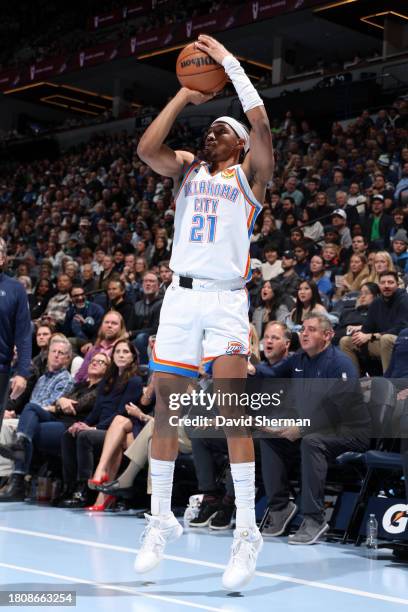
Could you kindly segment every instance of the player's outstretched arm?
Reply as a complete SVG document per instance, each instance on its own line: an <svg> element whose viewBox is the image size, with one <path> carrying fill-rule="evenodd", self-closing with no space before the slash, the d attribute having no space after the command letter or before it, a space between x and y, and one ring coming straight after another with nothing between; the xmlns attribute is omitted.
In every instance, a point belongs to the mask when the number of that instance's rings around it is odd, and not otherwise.
<svg viewBox="0 0 408 612"><path fill-rule="evenodd" d="M255 196L261 201L263 201L266 185L272 179L274 167L273 147L269 122L262 100L245 73L238 60L220 43L209 35L200 35L196 44L198 48L206 52L216 61L222 65L233 84L236 90L244 111L251 125L250 142L250 151L243 163L242 168L249 179Z"/></svg>
<svg viewBox="0 0 408 612"><path fill-rule="evenodd" d="M186 105L190 103L195 104L200 104L205 102L212 98L212 95L207 95L182 87L173 99L168 103L143 134L137 148L137 155L156 172L164 176L170 177L176 180L183 174L186 167L193 161L194 157L191 152L183 151L174 151L164 143L177 117Z"/></svg>

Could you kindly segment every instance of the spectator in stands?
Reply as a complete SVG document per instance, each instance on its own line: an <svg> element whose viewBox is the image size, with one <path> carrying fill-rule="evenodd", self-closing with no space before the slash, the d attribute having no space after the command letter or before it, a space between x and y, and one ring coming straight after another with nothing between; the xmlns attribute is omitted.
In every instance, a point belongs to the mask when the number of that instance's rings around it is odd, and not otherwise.
<svg viewBox="0 0 408 612"><path fill-rule="evenodd" d="M288 356L289 349L292 336L291 332L286 324L281 321L270 321L266 324L262 340L263 346L264 360L254 366L251 364L248 365L248 374L260 377L268 377L271 367L279 363Z"/></svg>
<svg viewBox="0 0 408 612"><path fill-rule="evenodd" d="M66 312L71 302L70 292L72 287L72 282L69 276L65 274L60 274L57 278L57 288L58 292L50 299L43 315L43 317L57 324L57 323L62 324L65 318Z"/></svg>
<svg viewBox="0 0 408 612"><path fill-rule="evenodd" d="M278 249L272 244L267 244L264 248L264 256L266 261L262 264L261 269L262 273L262 277L265 281L273 279L277 276L283 272L281 261L278 257Z"/></svg>
<svg viewBox="0 0 408 612"><path fill-rule="evenodd" d="M126 287L124 282L118 277L117 279L110 280L107 287L108 305L108 310L114 310L120 313L123 318L125 325L127 331L134 326L134 305L128 298L126 294Z"/></svg>
<svg viewBox="0 0 408 612"><path fill-rule="evenodd" d="M391 379L394 384L400 391L403 390L403 392L398 399L406 399L408 396L408 385L407 381L408 375L408 328L405 328L400 331L396 340L394 346L389 367L387 369L384 373L384 376Z"/></svg>
<svg viewBox="0 0 408 612"><path fill-rule="evenodd" d="M248 292L250 309L252 310L258 306L259 306L260 295L261 289L263 283L262 268L262 262L254 257L251 261L251 270L252 274L250 279L247 283L246 287Z"/></svg>
<svg viewBox="0 0 408 612"><path fill-rule="evenodd" d="M311 258L310 267L310 278L316 285L321 295L331 296L333 291L333 287L329 277L328 278L325 266L325 261L321 255L315 255Z"/></svg>
<svg viewBox="0 0 408 612"><path fill-rule="evenodd" d="M100 485L92 484L95 489L105 494L125 497L132 493L134 480L137 475L144 467L150 457L150 448L154 425L154 419L148 419L140 433L124 453L130 461L129 465L119 477L112 481L106 481ZM155 403L154 378L152 375L148 384L143 390L143 394L139 400L139 404L142 409L145 416L152 411ZM149 467L147 489L147 493L151 495L150 462Z"/></svg>
<svg viewBox="0 0 408 612"><path fill-rule="evenodd" d="M143 278L143 293L144 297L135 303L134 310L134 325L133 329L128 331L129 338L131 338L139 352L140 360L141 364L148 364L147 348L148 344L148 339L150 335L156 334L158 328L162 299L159 294L159 284L157 276L152 272L146 272Z"/></svg>
<svg viewBox="0 0 408 612"><path fill-rule="evenodd" d="M42 421L51 420L50 411L50 406L54 404L56 400L72 389L73 381L67 369L72 357L72 349L69 341L56 338L50 345L48 353L47 371L37 382L30 397L30 401L24 408L18 424L16 439L8 446L0 445L0 455L15 461L14 470L7 488L0 493L0 501L19 501L24 499L25 493L24 478L28 471L31 460L33 444L33 438L36 432L37 423Z"/></svg>
<svg viewBox="0 0 408 612"><path fill-rule="evenodd" d="M295 259L296 257L295 271L299 278L306 278L310 275L309 252L306 242L301 242L295 246L294 251Z"/></svg>
<svg viewBox="0 0 408 612"><path fill-rule="evenodd" d="M318 215L314 209L310 208L305 208L301 215L301 220L298 221L298 223L302 229L305 237L317 243L323 236L324 232L322 223L317 219Z"/></svg>
<svg viewBox="0 0 408 612"><path fill-rule="evenodd" d="M298 207L302 204L304 197L303 193L297 188L297 180L295 176L290 176L285 183L285 190L281 194L282 201L289 196L294 200L296 206Z"/></svg>
<svg viewBox="0 0 408 612"><path fill-rule="evenodd" d="M408 273L408 238L407 231L403 229L399 229L393 236L392 245L392 252L391 257L394 264L396 266L404 273Z"/></svg>
<svg viewBox="0 0 408 612"><path fill-rule="evenodd" d="M367 238L370 248L377 249L377 250L389 248L390 240L390 234L393 224L392 217L384 212L384 197L381 195L374 195L372 199L371 209L371 213L368 219L367 230Z"/></svg>
<svg viewBox="0 0 408 612"><path fill-rule="evenodd" d="M102 307L87 300L85 292L82 285L77 284L72 286L70 293L71 303L67 310L64 321L59 327L62 333L68 337L75 348L94 339L100 326L104 312Z"/></svg>
<svg viewBox="0 0 408 612"><path fill-rule="evenodd" d="M273 247L277 250L278 254L281 253L284 248L285 237L283 232L279 229L277 229L275 218L269 214L264 214L260 232L258 236L254 237L254 242L252 242L251 255L262 259L262 251L266 246ZM292 203L292 198L287 198L285 202L290 200ZM265 249L264 251L264 257L266 258Z"/></svg>
<svg viewBox="0 0 408 612"><path fill-rule="evenodd" d="M328 218L332 213L334 208L328 201L328 197L325 191L318 191L316 198L316 207L317 217L323 221L323 225L326 222L320 218L324 217Z"/></svg>
<svg viewBox="0 0 408 612"><path fill-rule="evenodd" d="M165 260L160 262L159 267L159 276L160 280L159 293L160 297L164 297L164 295L170 284L171 286L173 273L169 266L169 260Z"/></svg>
<svg viewBox="0 0 408 612"><path fill-rule="evenodd" d="M402 208L395 208L392 212L393 223L393 227L391 228L390 235L390 240L394 240L393 239L398 230L402 229L403 230L408 231L408 220Z"/></svg>
<svg viewBox="0 0 408 612"><path fill-rule="evenodd" d="M93 268L92 263L86 263L81 266L81 284L84 290L87 295L91 294L97 290L97 282L95 278L95 273Z"/></svg>
<svg viewBox="0 0 408 612"><path fill-rule="evenodd" d="M342 209L335 209L332 214L332 223L334 227L338 232L340 236L340 244L343 248L347 249L351 247L352 243L351 235L350 230L347 226L347 216L346 212Z"/></svg>
<svg viewBox="0 0 408 612"><path fill-rule="evenodd" d="M332 225L324 225L324 240L319 243L323 248L327 245L331 244L335 244L340 249L340 234L337 228Z"/></svg>
<svg viewBox="0 0 408 612"><path fill-rule="evenodd" d="M13 399L9 396L4 414L4 418L0 431L0 444L7 445L11 444L14 440L14 435L18 425L18 417L29 400L35 385L38 380L46 371L48 355L48 346L53 334L53 328L47 325L40 325L36 332L36 344L40 351L31 361L30 369L30 373L27 379L26 387L22 394L18 397ZM0 480L4 478L6 482L13 469L13 461L0 456Z"/></svg>
<svg viewBox="0 0 408 612"><path fill-rule="evenodd" d="M33 298L31 302L30 307L31 319L34 320L39 319L46 309L49 301L52 296L54 292L52 285L50 280L46 278L41 278L38 283L36 288L33 294Z"/></svg>
<svg viewBox="0 0 408 612"><path fill-rule="evenodd" d="M291 302L290 296L289 299L282 294L279 285L270 281L264 281L260 295L260 305L253 311L252 322L259 337L262 337L267 323L272 320L276 320L283 321L289 313L288 305L287 304Z"/></svg>
<svg viewBox="0 0 408 612"><path fill-rule="evenodd" d="M362 234L354 234L352 237L352 244L351 248L345 250L343 249L341 253L341 260L346 270L346 268L350 259L353 254L360 255L364 255L367 259L368 251L368 245L365 238Z"/></svg>
<svg viewBox="0 0 408 612"><path fill-rule="evenodd" d="M154 247L150 263L151 267L156 266L163 260L169 260L170 256L170 253L167 248L167 241L161 237L157 237L155 240Z"/></svg>
<svg viewBox="0 0 408 612"><path fill-rule="evenodd" d="M286 239L290 238L292 232L297 226L297 213L289 211L283 215L282 220L281 230ZM287 244L287 239L286 242Z"/></svg>
<svg viewBox="0 0 408 612"><path fill-rule="evenodd" d="M102 262L102 270L98 277L97 282L97 288L100 289L106 290L108 286L110 280L115 279L119 276L118 272L115 268L115 263L112 256L107 254L104 254Z"/></svg>
<svg viewBox="0 0 408 612"><path fill-rule="evenodd" d="M379 285L380 274L385 271L395 271L395 267L392 260L390 253L386 251L377 251L373 257L373 264L372 269L370 273L364 281L367 282L373 282Z"/></svg>
<svg viewBox="0 0 408 612"><path fill-rule="evenodd" d="M79 269L79 265L76 261L70 260L65 260L62 267L63 269L63 273L70 277L71 280L73 284L79 282L78 273Z"/></svg>
<svg viewBox="0 0 408 612"><path fill-rule="evenodd" d="M369 273L366 257L362 254L353 254L350 258L348 268L346 274L342 277L339 285L336 290L336 299L340 299L345 293L352 291L359 291L363 282L367 277Z"/></svg>
<svg viewBox="0 0 408 612"><path fill-rule="evenodd" d="M379 274L379 284L381 296L377 297L369 307L367 319L359 330L353 330L352 335L343 337L340 342L340 347L359 369L359 355L362 350L367 350L369 356L381 360L383 372L387 370L390 362L392 350L398 333L404 328L408 326L408 296L406 291L398 288L398 274L394 271L384 271Z"/></svg>
<svg viewBox="0 0 408 612"><path fill-rule="evenodd" d="M394 194L394 199L397 204L400 204L401 194L405 193L406 195L408 192L408 161L405 160L404 165L403 163L401 174L401 178L396 186Z"/></svg>
<svg viewBox="0 0 408 612"><path fill-rule="evenodd" d="M326 315L312 312L305 317L300 336L302 350L271 368L271 375L278 378L298 379L293 387L295 415L302 418L310 418L311 428L286 427L275 433L275 437L261 439L262 474L269 505L269 524L263 533L267 536L278 536L283 534L299 508L289 499L288 465L300 458L301 470L301 512L304 520L294 535L289 536L288 544L315 544L329 528L325 520L324 505L324 486L329 462L343 452L353 450L361 453L368 448L369 440L368 434L370 423L368 411L364 403L358 381L358 375L351 361L330 344L334 333ZM314 385L310 379L319 379ZM311 401L304 402L306 395ZM302 384L299 379L305 379Z"/></svg>
<svg viewBox="0 0 408 612"><path fill-rule="evenodd" d="M145 425L154 418L150 415L145 413L140 407L136 405L140 401L142 394L142 382L140 378L140 387L137 392L135 390L132 402L126 404L122 413L115 416L106 433L99 462L92 477L88 481L88 487L94 490L100 485L110 482L116 477L118 470L123 458L123 450L128 448L140 433ZM102 504L107 500L102 493L97 500L95 506ZM127 343L130 350L136 355L136 351L132 344Z"/></svg>
<svg viewBox="0 0 408 612"><path fill-rule="evenodd" d="M62 451L64 483L75 490L73 496L62 503L63 507L84 507L90 503L91 498L87 483L94 471L94 455L101 452L104 442L106 432L117 414L126 414L125 406L140 398L142 391L141 380L137 373L137 354L133 346L126 340L118 340L112 349L112 361L103 381L99 386L97 396L94 407L85 420L74 423L63 436L61 447Z"/></svg>
<svg viewBox="0 0 408 612"><path fill-rule="evenodd" d="M345 308L341 311L338 324L335 331L334 343L337 345L344 336L350 336L355 331L359 331L367 319L369 307L373 301L379 294L379 287L374 283L368 282L362 284L360 289L358 298L354 307L349 308Z"/></svg>
<svg viewBox="0 0 408 612"><path fill-rule="evenodd" d="M327 309L323 306L319 290L316 284L313 280L304 280L300 282L297 292L296 305L292 310L289 317L286 318L286 323L290 329L300 329L306 316L311 312L327 313Z"/></svg>
<svg viewBox="0 0 408 612"><path fill-rule="evenodd" d="M122 316L117 311L109 311L104 316L94 344L88 343L81 347L81 351L85 356L83 361L75 376L75 382L80 382L86 380L89 363L95 354L101 352L110 356L115 343L121 338L125 338L126 330Z"/></svg>
<svg viewBox="0 0 408 612"><path fill-rule="evenodd" d="M292 250L287 250L283 253L282 260L282 264L283 272L276 277L276 283L280 288L282 295L288 295L294 297L296 296L297 291L300 280L299 276L295 272L296 259Z"/></svg>
<svg viewBox="0 0 408 612"><path fill-rule="evenodd" d="M53 326L44 324L39 324L37 328L35 333L36 347L39 351L32 360L31 367L38 373L38 377L44 374L46 370L47 365L48 349L50 341L53 335L55 330Z"/></svg>
<svg viewBox="0 0 408 612"><path fill-rule="evenodd" d="M105 250L101 247L97 247L95 250L94 258L92 264L93 269L95 274L99 277L101 273L102 273L104 269L102 263L106 254ZM106 222L103 218L102 221Z"/></svg>
<svg viewBox="0 0 408 612"><path fill-rule="evenodd" d="M332 186L328 188L326 192L328 199L331 204L335 204L336 193L339 191L347 192L348 186L345 180L343 171L337 166L334 172L333 177Z"/></svg>
<svg viewBox="0 0 408 612"><path fill-rule="evenodd" d="M360 222L360 217L356 208L356 207L348 205L347 201L348 197L346 191L337 191L335 197L335 210L343 210L346 214L347 218L347 222L350 227Z"/></svg>

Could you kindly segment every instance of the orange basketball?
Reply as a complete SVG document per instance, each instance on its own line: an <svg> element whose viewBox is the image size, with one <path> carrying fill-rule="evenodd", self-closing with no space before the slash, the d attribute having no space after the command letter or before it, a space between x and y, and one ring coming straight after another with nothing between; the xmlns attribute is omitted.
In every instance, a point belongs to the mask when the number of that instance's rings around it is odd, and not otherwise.
<svg viewBox="0 0 408 612"><path fill-rule="evenodd" d="M178 79L182 86L204 93L213 93L221 91L227 82L227 76L223 67L214 60L206 53L196 48L194 43L189 43L180 53L177 59L176 66L176 72Z"/></svg>

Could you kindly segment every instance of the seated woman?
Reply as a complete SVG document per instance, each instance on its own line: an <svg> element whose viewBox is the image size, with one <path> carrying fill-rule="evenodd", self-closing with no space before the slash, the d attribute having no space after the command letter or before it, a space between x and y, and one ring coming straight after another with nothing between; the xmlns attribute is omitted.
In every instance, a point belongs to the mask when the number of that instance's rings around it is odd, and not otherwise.
<svg viewBox="0 0 408 612"><path fill-rule="evenodd" d="M362 285L365 278L368 276L369 272L365 255L356 253L351 256L347 272L342 278L340 286L337 287L335 297L337 300L347 293L353 291L360 291Z"/></svg>
<svg viewBox="0 0 408 612"><path fill-rule="evenodd" d="M379 284L379 276L381 272L386 271L396 271L394 264L391 257L390 253L386 251L377 251L374 255L370 254L369 258L372 262L371 270L368 276L364 280L363 282L371 282ZM399 274L399 280L398 284L399 288L406 288L402 279Z"/></svg>
<svg viewBox="0 0 408 612"><path fill-rule="evenodd" d="M34 403L28 403L22 413L19 423L19 431L30 440L29 444L25 443L24 448L15 454L14 461L14 472L23 475L29 473L33 450L38 450L47 454L60 455L61 440L64 433L72 423L87 415L91 410L96 399L97 386L104 376L109 363L109 357L99 353L92 361L87 380L81 383L76 384L70 392L60 397L51 404L43 407ZM7 451L8 447L4 447L3 452ZM10 449L11 458L14 455Z"/></svg>
<svg viewBox="0 0 408 612"><path fill-rule="evenodd" d="M263 332L267 322L274 320L283 321L289 313L288 303L293 303L292 299L281 295L278 287L270 281L265 281L262 286L260 294L260 305L253 311L252 322L259 337L263 337Z"/></svg>
<svg viewBox="0 0 408 612"><path fill-rule="evenodd" d="M145 414L141 408L131 402L125 405L125 412L127 416L123 414L117 415L112 422L106 434L100 459L97 467L92 478L88 480L88 488L98 491L97 487L113 480L116 476L123 458L123 451L128 449L141 431L145 424L155 421L150 414ZM88 508L93 511L103 511L112 500L110 500L100 493L94 505ZM149 440L151 435L147 434Z"/></svg>
<svg viewBox="0 0 408 612"><path fill-rule="evenodd" d="M361 285L360 294L357 300L355 308L347 308L343 310L340 316L338 326L333 340L335 344L339 343L342 337L347 336L352 334L352 332L360 330L367 317L369 306L380 293L378 285L374 283L368 282Z"/></svg>
<svg viewBox="0 0 408 612"><path fill-rule="evenodd" d="M297 294L296 304L290 314L285 320L285 322L289 328L294 331L298 331L302 325L305 315L312 311L321 312L327 314L327 310L322 303L321 297L316 284L310 280L305 280L300 283Z"/></svg>
<svg viewBox="0 0 408 612"><path fill-rule="evenodd" d="M58 399L55 404L48 407L49 411L56 420L44 423L39 423L38 429L34 439L34 444L40 451L51 454L59 455L61 451L61 439L66 430L75 423L86 417L92 410L96 400L99 384L105 375L110 363L110 359L105 353L96 353L90 362L86 381L76 383L74 387L70 393Z"/></svg>
<svg viewBox="0 0 408 612"><path fill-rule="evenodd" d="M99 454L102 449L107 431L116 415L127 415L126 404L138 402L142 394L142 381L138 373L138 356L135 347L127 340L118 340L113 348L111 357L112 361L102 382L99 386L94 408L84 421L74 423L65 433L62 438L63 477L66 490L66 495L61 505L68 508L83 507L88 506L91 500L90 492L87 486L87 482L91 477L94 470L94 454ZM130 416L127 432L137 435L142 427L141 421L135 416ZM121 456L118 464L112 467L112 472L116 472L121 461ZM66 498L71 493L71 497Z"/></svg>
<svg viewBox="0 0 408 612"><path fill-rule="evenodd" d="M325 268L325 261L321 255L315 255L311 258L310 267L310 280L315 283L320 293L329 296L333 293L333 286L330 279L327 275Z"/></svg>
<svg viewBox="0 0 408 612"><path fill-rule="evenodd" d="M120 476L112 481L101 479L99 485L95 479L96 471L93 482L88 481L88 486L90 485L94 489L110 495L126 497L133 494L133 483L138 473L142 470L148 461L150 445L154 427L154 418L144 413L142 413L147 422L139 434L126 449L124 454L131 462ZM154 385L154 374L153 374L139 401L140 406L149 411L153 410L155 402ZM151 493L149 486L149 477L147 494ZM108 450L108 445L104 444L104 449ZM101 466L103 458L102 456L98 468Z"/></svg>

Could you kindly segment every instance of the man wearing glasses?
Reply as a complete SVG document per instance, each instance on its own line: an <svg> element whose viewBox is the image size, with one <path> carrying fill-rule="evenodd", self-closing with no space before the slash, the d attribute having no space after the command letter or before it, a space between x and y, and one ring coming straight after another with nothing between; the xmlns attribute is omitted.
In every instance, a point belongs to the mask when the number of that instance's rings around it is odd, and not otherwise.
<svg viewBox="0 0 408 612"><path fill-rule="evenodd" d="M14 470L8 485L0 494L0 502L19 501L24 500L25 494L24 478L28 471L30 466L33 448L33 442L39 423L54 421L54 407L57 401L72 389L74 382L67 368L72 358L72 347L68 340L56 337L50 341L46 373L39 378L30 397L30 401L26 404L19 419L15 441L8 445L0 445L0 455L15 461Z"/></svg>
<svg viewBox="0 0 408 612"><path fill-rule="evenodd" d="M10 399L16 399L24 392L30 372L30 367L32 343L31 320L27 295L21 283L5 274L7 259L7 246L4 240L0 238L0 428L2 423L6 400L10 384ZM12 359L15 345L18 357L14 376L10 379Z"/></svg>
<svg viewBox="0 0 408 612"><path fill-rule="evenodd" d="M87 342L91 341L95 338L103 317L104 311L101 306L88 301L84 289L79 285L74 285L71 289L70 294L72 302L68 309L63 323L60 329L64 335L68 337L75 349L79 343L80 346Z"/></svg>

